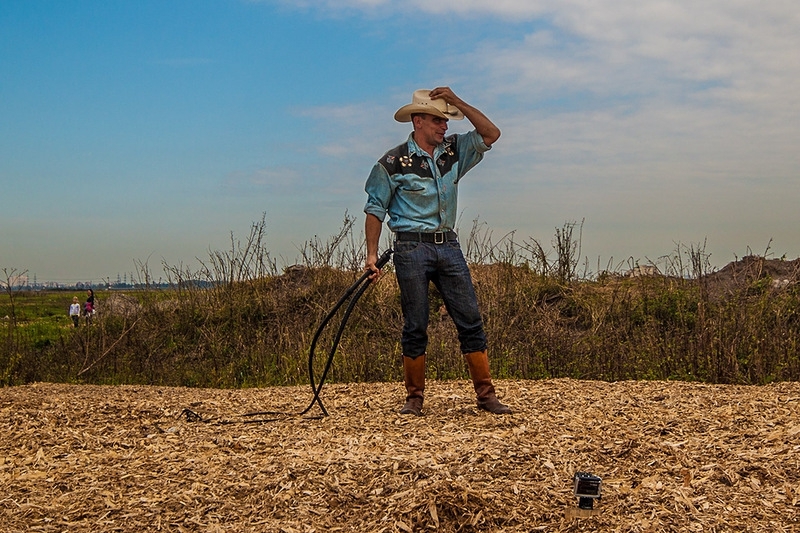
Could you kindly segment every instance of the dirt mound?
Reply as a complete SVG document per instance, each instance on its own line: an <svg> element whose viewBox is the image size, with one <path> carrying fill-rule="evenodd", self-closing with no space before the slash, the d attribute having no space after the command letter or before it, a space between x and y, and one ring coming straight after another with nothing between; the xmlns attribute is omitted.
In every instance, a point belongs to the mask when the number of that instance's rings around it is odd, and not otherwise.
<svg viewBox="0 0 800 533"><path fill-rule="evenodd" d="M216 390L133 386L80 386L41 384L0 389L0 520L4 531L175 531L286 532L357 531L361 532L462 531L797 531L800 524L800 382L761 387L717 386L671 382L598 382L554 380L497 382L498 392L517 412L499 417L476 411L471 386L465 382L429 382L425 417L398 416L402 399L401 384L328 385L321 394L331 415L324 418L282 417L259 424L230 423L248 419L236 415L256 410L299 411L311 399L306 387L240 390ZM578 503L571 493L574 472L589 471L604 480L600 515L573 520L565 514ZM187 408L207 421L187 417Z"/></svg>
<svg viewBox="0 0 800 533"><path fill-rule="evenodd" d="M707 275L704 279L718 288L745 288L761 280L769 279L772 288L781 288L796 284L800 279L800 258L794 260L772 259L756 256L746 256L740 260L730 263L717 272Z"/></svg>

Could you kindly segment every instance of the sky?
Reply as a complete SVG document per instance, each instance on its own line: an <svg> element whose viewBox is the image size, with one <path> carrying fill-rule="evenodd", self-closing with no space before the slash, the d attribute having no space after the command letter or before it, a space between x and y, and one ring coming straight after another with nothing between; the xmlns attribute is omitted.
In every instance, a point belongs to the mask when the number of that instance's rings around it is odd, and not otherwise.
<svg viewBox="0 0 800 533"><path fill-rule="evenodd" d="M512 231L516 242L534 239L550 249L556 229L571 223L580 224L581 261L594 271L626 264L655 262L687 249L702 250L714 269L749 254L792 259L800 256L800 15L796 0L493 0L392 1L388 0L179 0L97 1L2 0L0 14L0 268L60 282L114 279L146 265L155 278L163 265L193 267L248 235L253 222L266 221L265 245L280 267L296 263L306 242L335 235L346 216L355 217L357 237L363 234L364 181L382 153L404 141L411 129L391 118L416 89L447 86L498 124L503 136L461 183L458 210L462 238L476 222L497 242ZM450 134L469 131L469 121L450 121Z"/></svg>

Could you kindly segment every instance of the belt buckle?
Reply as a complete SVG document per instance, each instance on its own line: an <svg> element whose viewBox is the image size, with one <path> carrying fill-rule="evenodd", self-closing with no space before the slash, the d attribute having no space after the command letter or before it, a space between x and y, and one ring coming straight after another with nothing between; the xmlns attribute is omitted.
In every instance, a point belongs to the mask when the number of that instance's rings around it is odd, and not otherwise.
<svg viewBox="0 0 800 533"><path fill-rule="evenodd" d="M439 231L438 232L434 232L434 244L441 245L439 244L444 244L445 240L445 232Z"/></svg>

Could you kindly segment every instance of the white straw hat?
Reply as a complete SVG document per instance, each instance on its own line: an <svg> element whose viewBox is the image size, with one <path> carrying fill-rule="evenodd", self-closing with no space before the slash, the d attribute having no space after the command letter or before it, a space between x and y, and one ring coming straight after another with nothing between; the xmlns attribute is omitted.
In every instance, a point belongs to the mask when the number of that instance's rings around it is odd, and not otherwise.
<svg viewBox="0 0 800 533"><path fill-rule="evenodd" d="M412 96L412 103L401 107L394 115L395 120L399 122L411 122L411 114L420 113L428 114L447 119L460 120L464 118L463 113L456 107L447 103L441 98L431 99L429 95L431 91L426 89L415 90Z"/></svg>

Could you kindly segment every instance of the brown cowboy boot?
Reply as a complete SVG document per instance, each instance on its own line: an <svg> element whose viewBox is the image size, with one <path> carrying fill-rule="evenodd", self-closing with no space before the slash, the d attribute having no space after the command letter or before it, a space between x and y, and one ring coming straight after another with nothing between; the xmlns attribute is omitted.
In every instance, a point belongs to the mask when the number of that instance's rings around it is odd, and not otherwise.
<svg viewBox="0 0 800 533"><path fill-rule="evenodd" d="M415 358L403 356L403 363L405 380L405 384L407 391L406 403L400 411L400 414L412 414L416 416L421 416L421 412L423 401L423 394L425 386L425 353Z"/></svg>
<svg viewBox="0 0 800 533"><path fill-rule="evenodd" d="M468 364L469 370L477 396L477 404L480 409L486 410L494 414L509 414L513 411L497 399L490 375L487 352L485 350L480 352L472 352L464 355Z"/></svg>

